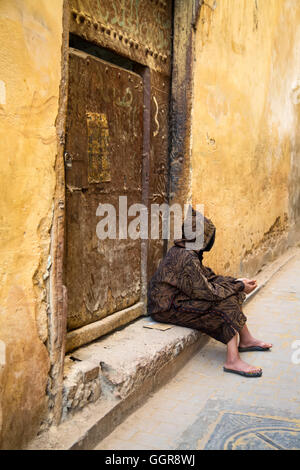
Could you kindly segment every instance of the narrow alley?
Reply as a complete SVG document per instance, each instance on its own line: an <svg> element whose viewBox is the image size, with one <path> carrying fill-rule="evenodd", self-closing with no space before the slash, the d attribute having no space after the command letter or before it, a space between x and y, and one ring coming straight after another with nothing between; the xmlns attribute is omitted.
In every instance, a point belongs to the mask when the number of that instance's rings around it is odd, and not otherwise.
<svg viewBox="0 0 300 470"><path fill-rule="evenodd" d="M251 379L224 373L222 367L225 356L225 347L213 340L196 354L178 374L167 385L151 396L148 401L97 446L97 450L190 449L257 449L271 450L290 449L300 449L300 326L299 322L300 308L300 252L296 257L287 263L244 309L254 335L263 340L272 342L274 346L271 352L260 352L244 353L245 361L263 368L263 377Z"/></svg>

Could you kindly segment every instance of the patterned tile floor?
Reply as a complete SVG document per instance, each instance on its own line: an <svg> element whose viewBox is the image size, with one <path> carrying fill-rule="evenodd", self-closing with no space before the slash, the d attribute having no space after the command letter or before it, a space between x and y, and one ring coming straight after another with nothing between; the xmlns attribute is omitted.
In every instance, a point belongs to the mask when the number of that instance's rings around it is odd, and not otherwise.
<svg viewBox="0 0 300 470"><path fill-rule="evenodd" d="M97 446L97 450L140 449L161 450L185 449L300 449L300 258L300 254L295 259L291 260L245 308L248 324L257 337L275 344L272 352L243 353L243 356L249 363L263 367L263 377L249 379L223 372L222 367L225 356L225 346L213 340L193 357L183 369L165 386L150 397L145 404L134 413L111 434Z"/></svg>

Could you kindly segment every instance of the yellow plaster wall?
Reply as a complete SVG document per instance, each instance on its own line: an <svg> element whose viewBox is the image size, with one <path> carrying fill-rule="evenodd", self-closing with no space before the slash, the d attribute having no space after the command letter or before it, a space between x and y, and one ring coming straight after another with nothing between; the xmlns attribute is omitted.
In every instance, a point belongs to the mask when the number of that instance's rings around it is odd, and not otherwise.
<svg viewBox="0 0 300 470"><path fill-rule="evenodd" d="M36 432L46 409L46 389L49 360L45 344L47 337L47 324L45 286L49 250L55 177L54 167L57 148L55 122L57 115L60 77L62 30L62 0L0 0L0 222L0 276L1 280L0 305L0 448L18 448Z"/></svg>
<svg viewBox="0 0 300 470"><path fill-rule="evenodd" d="M214 251L204 259L220 272L238 274L245 273L252 274L260 267L268 250L274 255L277 242L283 241L299 213L299 157L297 133L299 126L300 76L300 4L298 0L209 0L202 6L195 37L194 95L192 133L192 191L194 203L204 203L206 212L218 228Z"/></svg>

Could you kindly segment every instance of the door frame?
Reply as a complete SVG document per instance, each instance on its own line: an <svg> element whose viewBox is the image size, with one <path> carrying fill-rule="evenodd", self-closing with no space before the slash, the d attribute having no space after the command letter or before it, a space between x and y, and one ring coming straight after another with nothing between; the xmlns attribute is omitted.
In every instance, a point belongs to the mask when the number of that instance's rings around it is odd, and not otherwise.
<svg viewBox="0 0 300 470"><path fill-rule="evenodd" d="M61 422L64 364L66 344L67 304L67 292L64 282L64 255L65 233L65 164L64 159L65 137L65 131L68 96L68 71L70 20L68 0L63 0L63 26L61 64L61 81L59 95L59 110L56 122L57 148L57 155L55 164L56 184L54 195L53 220L51 231L51 243L50 250L51 262L49 286L47 295L48 301L48 340L47 344L50 360L50 367L47 393L49 410L48 423L57 425ZM189 3L178 0L173 0L173 39L169 126L169 164L168 199L170 203L177 202L183 203L187 201L189 186L180 182L187 176L190 165L190 129L192 94L192 72L194 36L194 31L197 26L197 20L203 0L193 0ZM145 176L149 175L149 159L145 158L148 163L143 168ZM143 94L148 103L151 99L150 90ZM145 113L144 119L150 121L150 107ZM149 187L144 190L143 198L148 200ZM145 148L151 144L145 141ZM146 290L142 293L146 296Z"/></svg>
<svg viewBox="0 0 300 470"><path fill-rule="evenodd" d="M110 333L116 329L123 326L141 316L146 315L147 275L148 241L143 239L140 241L141 251L141 264L140 279L141 283L140 296L139 300L131 306L116 311L103 318L71 330L66 332L65 352L68 353L105 335ZM141 172L142 184L141 203L147 206L149 191L149 180L148 176L149 172L150 145L150 120L151 94L150 71L148 67L134 62L128 59L133 68L132 72L140 76L143 82L143 125L142 156L142 165ZM121 65L116 64L117 59L122 57L115 53L109 52L115 61L101 58L97 56L100 60L126 70L126 68ZM81 40L79 39L78 44L80 49L73 46L69 48L70 52L77 50L89 55L89 52L85 50ZM67 206L66 208L65 215L67 224ZM65 263L69 262L65 255ZM77 39L72 36L74 41ZM69 241L65 240L66 244Z"/></svg>

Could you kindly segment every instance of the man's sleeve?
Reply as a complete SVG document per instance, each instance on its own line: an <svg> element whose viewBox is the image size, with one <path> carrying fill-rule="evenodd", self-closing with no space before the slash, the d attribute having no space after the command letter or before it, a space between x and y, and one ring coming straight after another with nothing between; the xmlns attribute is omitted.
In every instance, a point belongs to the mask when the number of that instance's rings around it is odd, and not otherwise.
<svg viewBox="0 0 300 470"><path fill-rule="evenodd" d="M224 280L224 282L217 282L213 279L209 279L204 276L197 260L190 258L184 266L182 274L179 283L179 288L192 299L205 300L213 302L218 302L238 293L244 290L244 284L242 281L238 281L232 278L234 281L229 282Z"/></svg>
<svg viewBox="0 0 300 470"><path fill-rule="evenodd" d="M237 282L237 278L235 278L231 276L226 276L216 275L212 269L208 267L205 266L205 270L207 271L209 281L216 282L223 282L221 281L230 282Z"/></svg>

